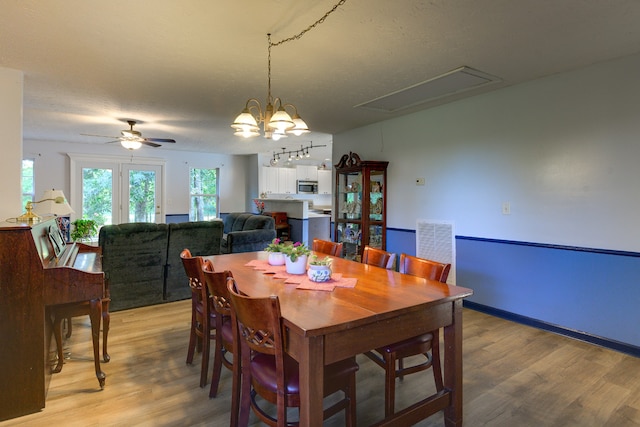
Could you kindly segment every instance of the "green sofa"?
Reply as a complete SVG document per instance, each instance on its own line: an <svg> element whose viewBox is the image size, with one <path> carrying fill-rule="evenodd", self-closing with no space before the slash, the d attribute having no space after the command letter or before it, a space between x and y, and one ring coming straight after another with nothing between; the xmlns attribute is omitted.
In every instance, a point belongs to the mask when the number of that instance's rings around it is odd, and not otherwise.
<svg viewBox="0 0 640 427"><path fill-rule="evenodd" d="M233 253L257 251L263 250L276 236L275 223L274 219L270 216L247 213L229 213L223 218L224 226L224 233L221 246L221 253Z"/></svg>
<svg viewBox="0 0 640 427"><path fill-rule="evenodd" d="M180 252L187 247L193 255L215 255L220 253L223 230L222 220L207 221L164 224L144 223L132 223L102 226L99 235L99 245L102 250L102 266L110 291L111 299L110 310L114 311L189 298L191 294L186 275L179 257Z"/></svg>

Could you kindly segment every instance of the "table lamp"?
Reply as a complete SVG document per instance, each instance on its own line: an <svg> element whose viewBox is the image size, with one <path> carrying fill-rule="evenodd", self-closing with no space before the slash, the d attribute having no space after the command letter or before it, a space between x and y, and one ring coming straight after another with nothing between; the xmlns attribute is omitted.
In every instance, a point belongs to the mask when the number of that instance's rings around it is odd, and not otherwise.
<svg viewBox="0 0 640 427"><path fill-rule="evenodd" d="M51 214L57 216L64 216L75 213L68 203L64 194L61 190L55 190L53 189L44 191L43 199L34 202L28 201L25 207L26 213L17 218L19 222L36 223L41 220L40 214Z"/></svg>

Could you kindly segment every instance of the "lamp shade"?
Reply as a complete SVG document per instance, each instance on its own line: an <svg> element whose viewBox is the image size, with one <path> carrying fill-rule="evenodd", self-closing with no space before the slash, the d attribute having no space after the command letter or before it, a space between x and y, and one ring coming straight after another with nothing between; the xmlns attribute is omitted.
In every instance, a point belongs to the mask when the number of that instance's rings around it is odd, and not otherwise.
<svg viewBox="0 0 640 427"><path fill-rule="evenodd" d="M132 150L139 149L142 145L142 143L136 139L131 138L124 138L120 140L122 146L127 149Z"/></svg>
<svg viewBox="0 0 640 427"><path fill-rule="evenodd" d="M63 191L51 189L53 190L46 190L41 201L35 202L33 205L33 211L39 215L52 214L58 216L67 216L74 213L74 211L68 203Z"/></svg>

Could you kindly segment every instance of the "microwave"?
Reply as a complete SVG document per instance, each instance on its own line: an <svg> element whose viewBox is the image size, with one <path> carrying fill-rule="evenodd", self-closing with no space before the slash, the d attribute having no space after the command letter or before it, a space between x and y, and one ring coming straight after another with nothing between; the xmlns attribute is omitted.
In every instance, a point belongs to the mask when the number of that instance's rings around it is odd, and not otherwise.
<svg viewBox="0 0 640 427"><path fill-rule="evenodd" d="M297 194L317 194L318 192L318 182L316 181L312 181L298 180L297 183Z"/></svg>

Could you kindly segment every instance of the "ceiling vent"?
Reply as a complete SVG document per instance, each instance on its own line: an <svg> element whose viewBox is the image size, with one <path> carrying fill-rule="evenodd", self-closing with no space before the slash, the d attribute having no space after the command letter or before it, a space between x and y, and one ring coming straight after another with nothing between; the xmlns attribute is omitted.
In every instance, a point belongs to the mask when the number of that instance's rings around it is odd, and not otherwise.
<svg viewBox="0 0 640 427"><path fill-rule="evenodd" d="M456 69L404 89L402 89L355 106L360 108L389 113L395 112L435 100L491 84L501 82L500 78L482 72L465 66Z"/></svg>

